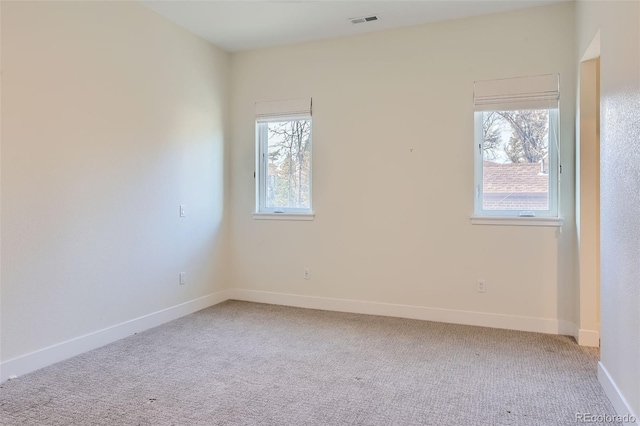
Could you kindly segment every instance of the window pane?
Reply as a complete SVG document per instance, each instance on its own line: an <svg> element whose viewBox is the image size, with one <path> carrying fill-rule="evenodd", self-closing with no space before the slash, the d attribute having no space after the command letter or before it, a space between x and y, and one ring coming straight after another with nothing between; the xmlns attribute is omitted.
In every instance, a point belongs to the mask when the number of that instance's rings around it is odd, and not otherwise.
<svg viewBox="0 0 640 426"><path fill-rule="evenodd" d="M280 122L269 122L267 128L268 148L266 192L266 207L271 209L286 208L293 208L310 209L311 152L311 120L295 120Z"/></svg>
<svg viewBox="0 0 640 426"><path fill-rule="evenodd" d="M549 110L519 110L517 111L488 111L483 113L483 210L549 210Z"/></svg>

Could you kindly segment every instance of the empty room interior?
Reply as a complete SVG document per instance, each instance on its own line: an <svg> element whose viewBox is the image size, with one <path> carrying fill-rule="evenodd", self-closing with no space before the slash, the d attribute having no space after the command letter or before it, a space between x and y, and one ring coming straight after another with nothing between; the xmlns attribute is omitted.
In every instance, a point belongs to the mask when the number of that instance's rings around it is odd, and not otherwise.
<svg viewBox="0 0 640 426"><path fill-rule="evenodd" d="M511 0L507 1L0 1L0 425L495 425L640 424L640 88L640 1Z"/></svg>

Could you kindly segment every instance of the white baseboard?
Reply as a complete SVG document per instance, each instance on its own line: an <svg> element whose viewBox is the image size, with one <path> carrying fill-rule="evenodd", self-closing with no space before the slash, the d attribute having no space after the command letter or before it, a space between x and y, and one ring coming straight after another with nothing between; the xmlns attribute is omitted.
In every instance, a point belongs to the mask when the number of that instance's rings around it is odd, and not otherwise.
<svg viewBox="0 0 640 426"><path fill-rule="evenodd" d="M568 321L560 320L558 321L559 327L558 334L572 336L574 337L576 341L580 346L595 347L600 347L600 338L599 331L593 330L579 329L575 323Z"/></svg>
<svg viewBox="0 0 640 426"><path fill-rule="evenodd" d="M490 313L447 309L364 301L309 296L241 289L230 289L229 293L231 299L254 302L290 306L323 310L396 317L460 324L552 334L560 334L559 321L555 319L548 319Z"/></svg>
<svg viewBox="0 0 640 426"><path fill-rule="evenodd" d="M551 319L427 307L300 295L241 289L227 289L100 330L0 363L0 382L14 376L20 376L148 329L230 299L246 301L332 311L417 319L440 322L544 333L578 335L577 329L573 323Z"/></svg>
<svg viewBox="0 0 640 426"><path fill-rule="evenodd" d="M559 327L558 334L562 335L571 336L578 342L579 338L579 331L577 325L573 322L568 321L564 320L558 320Z"/></svg>
<svg viewBox="0 0 640 426"><path fill-rule="evenodd" d="M602 362L598 362L598 379L605 393L611 402L617 414L621 416L627 416L629 421L623 423L624 425L635 426L640 426L640 421L629 405L625 398L605 367Z"/></svg>
<svg viewBox="0 0 640 426"><path fill-rule="evenodd" d="M578 336L577 340L579 345L583 346L596 347L600 347L600 336L599 331L591 330L579 329Z"/></svg>
<svg viewBox="0 0 640 426"><path fill-rule="evenodd" d="M20 376L80 354L105 345L134 334L157 326L219 303L229 299L229 290L223 290L174 306L137 318L75 338L0 363L0 383L13 376Z"/></svg>

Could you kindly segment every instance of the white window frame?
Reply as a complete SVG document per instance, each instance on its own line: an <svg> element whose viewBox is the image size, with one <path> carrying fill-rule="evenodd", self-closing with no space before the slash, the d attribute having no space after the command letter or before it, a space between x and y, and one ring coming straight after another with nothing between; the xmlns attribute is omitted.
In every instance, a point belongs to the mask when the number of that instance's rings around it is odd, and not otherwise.
<svg viewBox="0 0 640 426"><path fill-rule="evenodd" d="M474 213L471 218L471 224L546 226L562 226L560 188L560 183L562 170L560 154L560 114L559 110L560 100L560 74L547 74L474 81L474 88L474 185L473 189L474 201ZM484 165L483 152L484 141L482 115L485 111L526 110L545 109L549 111L549 210L483 210L483 169Z"/></svg>
<svg viewBox="0 0 640 426"><path fill-rule="evenodd" d="M483 113L488 111L474 111L474 215L471 219L473 224L502 224L506 225L517 224L547 226L562 226L562 220L559 216L559 194L561 170L561 165L559 155L560 150L559 131L560 120L559 113L559 105L549 107L549 145L548 149L549 157L549 210L534 210L534 216L529 215L530 210L484 210L483 205L483 169L484 165L483 150L484 139L483 130ZM525 103L519 110L535 109L527 108Z"/></svg>
<svg viewBox="0 0 640 426"><path fill-rule="evenodd" d="M313 121L311 115L296 115L294 116L281 116L257 119L255 124L256 134L255 138L256 142L256 177L255 181L256 187L256 210L253 215L254 219L304 220L313 220L314 217L313 206ZM267 181L268 177L268 123L278 122L301 121L303 120L310 122L310 162L309 191L309 208L270 208L266 206Z"/></svg>

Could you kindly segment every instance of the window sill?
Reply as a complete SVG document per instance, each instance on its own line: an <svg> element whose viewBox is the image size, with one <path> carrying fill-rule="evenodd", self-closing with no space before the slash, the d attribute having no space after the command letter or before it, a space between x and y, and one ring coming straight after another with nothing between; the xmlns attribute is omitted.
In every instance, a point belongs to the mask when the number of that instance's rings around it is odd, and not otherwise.
<svg viewBox="0 0 640 426"><path fill-rule="evenodd" d="M547 217L518 217L496 216L472 216L470 219L472 225L492 225L515 226L531 226L554 227L561 227L563 224L563 218Z"/></svg>
<svg viewBox="0 0 640 426"><path fill-rule="evenodd" d="M260 212L256 212L252 214L254 220L277 220L300 221L310 221L314 220L315 216L314 212L308 213L282 213Z"/></svg>

